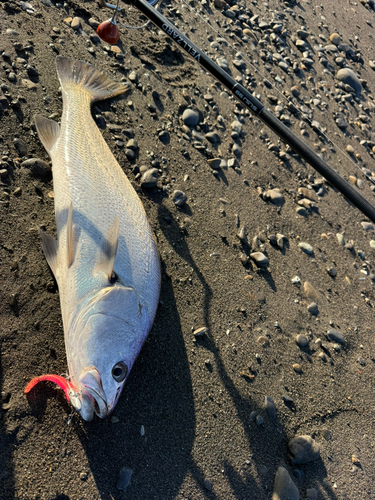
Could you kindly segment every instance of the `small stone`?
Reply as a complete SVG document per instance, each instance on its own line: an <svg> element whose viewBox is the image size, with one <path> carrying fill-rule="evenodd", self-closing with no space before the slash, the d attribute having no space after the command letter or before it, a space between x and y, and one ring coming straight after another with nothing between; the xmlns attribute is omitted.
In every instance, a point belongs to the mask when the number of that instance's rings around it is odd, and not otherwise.
<svg viewBox="0 0 375 500"><path fill-rule="evenodd" d="M72 20L71 24L71 28L75 30L78 30L81 26L81 18L79 17L74 17Z"/></svg>
<svg viewBox="0 0 375 500"><path fill-rule="evenodd" d="M96 30L99 27L100 23L99 21L94 18L90 17L92 18L89 18L88 23L90 26Z"/></svg>
<svg viewBox="0 0 375 500"><path fill-rule="evenodd" d="M337 46L341 43L341 39L339 35L336 33L334 33L330 35L329 39L331 43Z"/></svg>
<svg viewBox="0 0 375 500"><path fill-rule="evenodd" d="M127 142L126 147L126 148L131 149L135 151L138 149L138 144L136 139L132 138Z"/></svg>
<svg viewBox="0 0 375 500"><path fill-rule="evenodd" d="M368 231L374 231L374 226L373 224L369 222L364 221L360 223L362 224L361 225L363 229L367 232Z"/></svg>
<svg viewBox="0 0 375 500"><path fill-rule="evenodd" d="M141 187L144 188L152 188L156 186L157 184L158 177L159 173L157 168L152 168L143 173L143 174L141 178Z"/></svg>
<svg viewBox="0 0 375 500"><path fill-rule="evenodd" d="M173 192L172 199L173 201L176 206L182 206L186 203L187 199L187 198L186 194L182 191L178 190L176 190Z"/></svg>
<svg viewBox="0 0 375 500"><path fill-rule="evenodd" d="M272 500L299 500L299 492L295 484L291 478L288 472L283 466L278 467L275 479L272 497Z"/></svg>
<svg viewBox="0 0 375 500"><path fill-rule="evenodd" d="M118 417L114 416L112 416L111 419L111 423L119 423L120 421L120 419Z"/></svg>
<svg viewBox="0 0 375 500"><path fill-rule="evenodd" d="M288 442L288 447L292 455L292 464L304 464L317 459L320 455L320 448L318 444L311 436L305 435L296 436Z"/></svg>
<svg viewBox="0 0 375 500"><path fill-rule="evenodd" d="M297 345L302 348L308 346L308 340L306 336L302 334L298 334L296 338Z"/></svg>
<svg viewBox="0 0 375 500"><path fill-rule="evenodd" d="M336 269L333 267L327 267L326 270L331 277L336 277L337 273Z"/></svg>
<svg viewBox="0 0 375 500"><path fill-rule="evenodd" d="M314 302L310 304L309 304L307 308L307 311L312 315L318 315L319 311L318 309L318 305Z"/></svg>
<svg viewBox="0 0 375 500"><path fill-rule="evenodd" d="M87 479L87 473L83 472L81 472L80 474L80 478L83 482L84 481Z"/></svg>
<svg viewBox="0 0 375 500"><path fill-rule="evenodd" d="M261 252L255 252L250 254L250 258L255 262L258 267L266 267L268 264L268 258Z"/></svg>
<svg viewBox="0 0 375 500"><path fill-rule="evenodd" d="M220 143L220 137L217 133L213 132L207 132L209 133L205 134L205 138L210 142L214 144Z"/></svg>
<svg viewBox="0 0 375 500"><path fill-rule="evenodd" d="M118 479L116 484L116 488L119 490L126 490L126 488L130 485L131 479L132 473L133 475L133 471L131 468L127 467L122 467L122 468L119 473Z"/></svg>
<svg viewBox="0 0 375 500"><path fill-rule="evenodd" d="M257 340L257 342L258 344L263 346L264 347L269 345L269 341L268 337L267 337L263 335L264 336L259 336Z"/></svg>
<svg viewBox="0 0 375 500"><path fill-rule="evenodd" d="M9 28L7 29L6 30L6 35L11 36L18 36L19 34L15 29Z"/></svg>
<svg viewBox="0 0 375 500"><path fill-rule="evenodd" d="M37 158L32 158L22 162L21 165L22 167L30 169L34 174L40 177L45 177L51 174L51 167L48 163L41 159Z"/></svg>
<svg viewBox="0 0 375 500"><path fill-rule="evenodd" d="M353 89L357 95L360 95L362 90L362 86L360 81L356 74L355 75L354 71L348 68L343 68L338 71L336 75L336 78L340 81L348 85L353 88Z"/></svg>
<svg viewBox="0 0 375 500"><path fill-rule="evenodd" d="M343 234L339 233L337 233L336 236L338 243L340 246L344 246L345 244L345 242Z"/></svg>
<svg viewBox="0 0 375 500"><path fill-rule="evenodd" d="M212 159L208 159L207 162L212 169L215 170L219 169L222 161L220 158L216 158Z"/></svg>
<svg viewBox="0 0 375 500"><path fill-rule="evenodd" d="M197 338L203 338L208 332L208 328L206 327L201 327L197 329L193 332L194 337Z"/></svg>
<svg viewBox="0 0 375 500"><path fill-rule="evenodd" d="M346 150L349 154L353 154L354 153L354 149L353 146L351 146L350 144L346 146Z"/></svg>
<svg viewBox="0 0 375 500"><path fill-rule="evenodd" d="M283 205L285 201L283 194L282 194L280 189L276 188L267 191L263 193L263 199L271 201L273 204L278 205Z"/></svg>
<svg viewBox="0 0 375 500"><path fill-rule="evenodd" d="M208 491L212 491L212 485L210 481L206 478L205 478L203 482L203 484L204 488Z"/></svg>
<svg viewBox="0 0 375 500"><path fill-rule="evenodd" d="M264 419L261 415L257 415L255 421L258 426L260 426L264 423Z"/></svg>
<svg viewBox="0 0 375 500"><path fill-rule="evenodd" d="M334 329L331 329L327 331L327 336L329 339L339 343L344 344L345 342L344 336L341 333Z"/></svg>
<svg viewBox="0 0 375 500"><path fill-rule="evenodd" d="M14 144L16 149L20 157L26 156L28 152L26 143L21 139L17 138L15 139L14 140Z"/></svg>
<svg viewBox="0 0 375 500"><path fill-rule="evenodd" d="M375 249L375 240L370 240L369 244L372 249Z"/></svg>
<svg viewBox="0 0 375 500"><path fill-rule="evenodd" d="M293 368L296 373L301 374L302 374L302 368L300 364L296 363L292 365Z"/></svg>
<svg viewBox="0 0 375 500"><path fill-rule="evenodd" d="M316 489L314 488L308 488L306 491L306 500L317 500L318 496L318 493Z"/></svg>
<svg viewBox="0 0 375 500"><path fill-rule="evenodd" d="M303 252L309 255L312 255L314 252L313 246L306 242L300 242L298 246Z"/></svg>
<svg viewBox="0 0 375 500"><path fill-rule="evenodd" d="M267 414L270 419L275 419L276 415L276 407L274 401L271 397L267 396L265 396L265 406Z"/></svg>
<svg viewBox="0 0 375 500"><path fill-rule="evenodd" d="M195 111L191 109L187 109L186 108L182 115L182 120L186 126L194 127L198 124L199 120L199 114Z"/></svg>

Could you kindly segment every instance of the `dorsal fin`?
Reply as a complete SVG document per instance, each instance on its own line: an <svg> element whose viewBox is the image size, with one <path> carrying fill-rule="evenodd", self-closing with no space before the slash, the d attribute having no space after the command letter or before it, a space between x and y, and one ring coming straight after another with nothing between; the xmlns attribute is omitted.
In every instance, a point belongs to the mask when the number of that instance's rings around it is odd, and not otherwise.
<svg viewBox="0 0 375 500"><path fill-rule="evenodd" d="M50 235L38 228L38 232L41 239L42 249L45 255L47 262L51 269L56 279L57 279L56 275L57 271L57 259L58 241Z"/></svg>
<svg viewBox="0 0 375 500"><path fill-rule="evenodd" d="M67 223L67 256L68 268L70 267L73 261L73 205L71 201L69 208Z"/></svg>
<svg viewBox="0 0 375 500"><path fill-rule="evenodd" d="M60 127L58 123L53 120L48 119L40 115L36 115L34 119L35 125L40 139L49 155L51 156L51 151L56 142L59 137L60 133Z"/></svg>
<svg viewBox="0 0 375 500"><path fill-rule="evenodd" d="M110 281L112 276L116 254L118 245L119 233L119 222L116 214L113 226L109 229L105 238L102 245L100 259L97 265L94 270L94 273L100 271L105 273Z"/></svg>

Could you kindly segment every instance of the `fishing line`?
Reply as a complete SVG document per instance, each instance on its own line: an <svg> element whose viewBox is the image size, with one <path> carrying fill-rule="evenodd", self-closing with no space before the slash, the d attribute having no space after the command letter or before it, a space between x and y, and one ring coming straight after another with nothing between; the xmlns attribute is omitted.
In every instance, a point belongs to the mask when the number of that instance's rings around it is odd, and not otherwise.
<svg viewBox="0 0 375 500"><path fill-rule="evenodd" d="M294 103L286 96L265 76L261 72L249 59L246 55L239 51L223 36L219 30L214 28L205 18L190 5L185 0L181 0L182 4L186 6L189 10L199 18L217 35L226 42L227 45L231 48L233 52L240 52L241 58L257 73L266 81L271 85L271 86L289 105L294 107L297 111L298 117L303 121L307 122L313 130L312 122L298 106L298 105ZM321 135L325 139L335 148L340 151L344 158L350 161L354 166L357 169L375 186L375 181L370 176L364 172L360 166L356 164L350 156L348 156L346 152L325 133L320 129L317 135ZM233 34L239 42L243 41L233 32ZM246 28L251 30L256 39L257 38L252 29ZM242 72L238 70L240 73L242 76Z"/></svg>

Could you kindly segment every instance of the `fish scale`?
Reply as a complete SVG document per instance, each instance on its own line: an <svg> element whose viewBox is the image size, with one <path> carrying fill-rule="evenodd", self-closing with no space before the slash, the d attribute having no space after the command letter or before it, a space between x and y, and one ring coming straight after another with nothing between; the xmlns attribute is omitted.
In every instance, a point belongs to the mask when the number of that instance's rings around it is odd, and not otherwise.
<svg viewBox="0 0 375 500"><path fill-rule="evenodd" d="M160 287L160 266L155 241L142 204L133 187L109 149L91 115L90 107L92 102L125 92L128 88L110 80L89 64L58 57L56 63L63 94L63 112L60 128L56 123L41 117L36 117L37 131L52 160L57 236L57 241L41 232L43 250L58 283L63 320L69 375L69 381L60 380L57 376L43 376L32 380L24 391L28 392L39 380L52 380L62 387L73 405L85 420L92 420L94 411L103 418L113 410L128 374L152 326L158 304Z"/></svg>

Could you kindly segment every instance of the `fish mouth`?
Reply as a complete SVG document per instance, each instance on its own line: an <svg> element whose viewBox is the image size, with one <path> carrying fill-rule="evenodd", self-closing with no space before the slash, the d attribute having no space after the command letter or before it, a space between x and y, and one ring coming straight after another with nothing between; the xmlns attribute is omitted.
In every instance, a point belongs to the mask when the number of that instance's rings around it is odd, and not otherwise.
<svg viewBox="0 0 375 500"><path fill-rule="evenodd" d="M106 396L103 390L100 375L98 371L95 367L87 367L81 374L79 381L79 385L81 389L82 399L81 401L82 405L81 410L77 410L81 413L82 418L86 420L92 420L94 412L101 418L105 418L109 413Z"/></svg>

